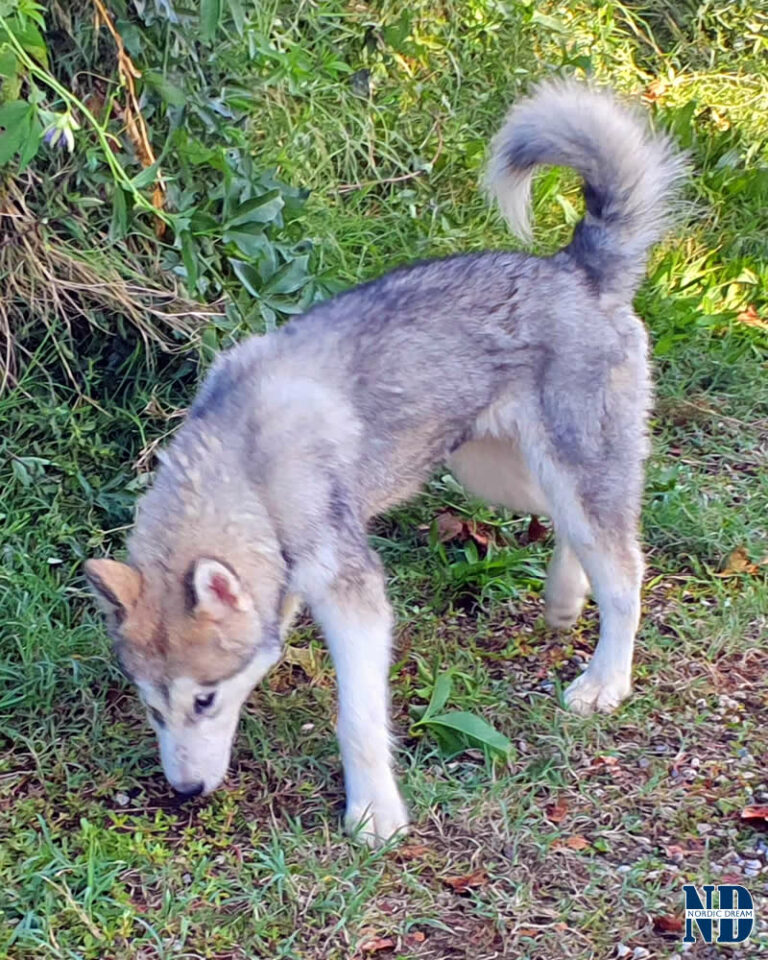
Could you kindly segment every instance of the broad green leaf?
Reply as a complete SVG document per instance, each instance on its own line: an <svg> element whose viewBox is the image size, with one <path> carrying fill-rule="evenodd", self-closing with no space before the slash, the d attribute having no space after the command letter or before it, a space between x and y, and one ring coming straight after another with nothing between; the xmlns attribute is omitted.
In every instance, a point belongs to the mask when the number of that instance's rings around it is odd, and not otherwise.
<svg viewBox="0 0 768 960"><path fill-rule="evenodd" d="M160 161L156 161L148 167L142 169L131 181L133 185L136 189L142 189L154 183L156 179Z"/></svg>
<svg viewBox="0 0 768 960"><path fill-rule="evenodd" d="M240 37L244 36L245 18L244 10L240 0L226 0L227 5L231 14L237 32Z"/></svg>
<svg viewBox="0 0 768 960"><path fill-rule="evenodd" d="M271 332L276 329L277 323L276 315L274 310L266 304L262 302L260 305L260 311L265 324L265 328L266 332Z"/></svg>
<svg viewBox="0 0 768 960"><path fill-rule="evenodd" d="M451 696L453 682L451 672L446 672L439 675L433 687L428 707L423 719L426 720L431 716L438 713L445 705Z"/></svg>
<svg viewBox="0 0 768 960"><path fill-rule="evenodd" d="M234 243L245 256L256 258L269 246L269 241L263 231L263 227L257 223L251 223L238 226L225 232L223 238L226 243Z"/></svg>
<svg viewBox="0 0 768 960"><path fill-rule="evenodd" d="M193 235L218 235L219 223L217 219L209 214L199 210L194 210L189 217L189 223L188 228Z"/></svg>
<svg viewBox="0 0 768 960"><path fill-rule="evenodd" d="M432 735L437 741L442 753L451 756L458 754L467 748L467 744L465 739L454 731L447 727L434 726L429 728Z"/></svg>
<svg viewBox="0 0 768 960"><path fill-rule="evenodd" d="M307 309L306 305L301 303L297 303L287 299L276 296L266 296L263 301L273 309L287 315L297 315L305 313Z"/></svg>
<svg viewBox="0 0 768 960"><path fill-rule="evenodd" d="M187 97L184 90L171 82L164 76L158 72L145 71L143 75L145 83L153 89L164 101L172 106L181 107L185 105Z"/></svg>
<svg viewBox="0 0 768 960"><path fill-rule="evenodd" d="M12 24L11 29L16 39L26 52L44 66L48 68L48 55L46 43L37 26L31 20L27 20L22 24L17 18Z"/></svg>
<svg viewBox="0 0 768 960"><path fill-rule="evenodd" d="M262 282L257 271L252 265L236 259L230 258L230 262L236 275L248 292L254 297L259 298Z"/></svg>
<svg viewBox="0 0 768 960"><path fill-rule="evenodd" d="M426 726L444 728L462 736L471 744L486 748L495 753L505 755L510 751L511 741L480 717L468 712L453 711L448 713L430 717L420 722Z"/></svg>
<svg viewBox="0 0 768 960"><path fill-rule="evenodd" d="M6 164L25 143L29 133L34 109L30 104L23 100L17 100L4 104L0 109L0 127L5 128L0 135L0 165Z"/></svg>
<svg viewBox="0 0 768 960"><path fill-rule="evenodd" d="M267 294L285 294L294 292L302 287L308 281L308 255L303 255L285 264L274 273L264 285L262 293Z"/></svg>
<svg viewBox="0 0 768 960"><path fill-rule="evenodd" d="M110 229L110 236L114 239L121 239L126 235L128 222L126 198L123 189L116 185L113 194L113 214Z"/></svg>
<svg viewBox="0 0 768 960"><path fill-rule="evenodd" d="M200 15L201 39L206 43L212 42L215 37L221 17L221 0L200 0Z"/></svg>
<svg viewBox="0 0 768 960"><path fill-rule="evenodd" d="M211 363L214 359L219 349L219 341L217 331L215 325L209 325L203 330L200 343L203 362L207 364Z"/></svg>
<svg viewBox="0 0 768 960"><path fill-rule="evenodd" d="M23 172L26 167L36 155L42 140L43 128L36 111L33 111L30 120L26 136L22 144L20 149L19 172Z"/></svg>
<svg viewBox="0 0 768 960"><path fill-rule="evenodd" d="M259 197L253 198L241 204L233 210L226 225L227 229L246 223L268 223L274 220L284 205L284 200L279 189L274 189Z"/></svg>
<svg viewBox="0 0 768 960"><path fill-rule="evenodd" d="M196 293L198 282L198 273L197 246L189 231L183 231L180 235L182 258L185 267L187 282L187 286L191 293Z"/></svg>
<svg viewBox="0 0 768 960"><path fill-rule="evenodd" d="M6 42L0 46L0 77L8 78L13 77L17 74L17 67L18 67L16 55L11 47Z"/></svg>

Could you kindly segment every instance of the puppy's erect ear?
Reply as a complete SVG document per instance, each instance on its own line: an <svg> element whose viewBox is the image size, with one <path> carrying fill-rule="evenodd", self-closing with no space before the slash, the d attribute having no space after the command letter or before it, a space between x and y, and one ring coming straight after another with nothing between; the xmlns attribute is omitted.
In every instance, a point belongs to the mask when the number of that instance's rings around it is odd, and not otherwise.
<svg viewBox="0 0 768 960"><path fill-rule="evenodd" d="M100 606L105 613L114 614L121 618L125 612L135 604L139 596L141 585L141 576L138 571L126 564L108 559L92 559L85 562L85 574Z"/></svg>
<svg viewBox="0 0 768 960"><path fill-rule="evenodd" d="M193 585L195 601L195 613L219 621L236 612L246 612L252 609L253 601L244 589L237 575L221 562L212 559L200 558L195 563L193 574Z"/></svg>

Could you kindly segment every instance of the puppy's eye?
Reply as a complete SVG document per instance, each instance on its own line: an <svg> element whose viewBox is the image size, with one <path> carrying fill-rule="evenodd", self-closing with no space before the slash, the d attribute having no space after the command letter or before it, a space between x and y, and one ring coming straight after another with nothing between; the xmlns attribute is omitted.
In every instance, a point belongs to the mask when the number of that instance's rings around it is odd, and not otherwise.
<svg viewBox="0 0 768 960"><path fill-rule="evenodd" d="M195 698L194 705L195 713L199 715L203 713L212 706L215 698L215 692L203 695L199 695Z"/></svg>
<svg viewBox="0 0 768 960"><path fill-rule="evenodd" d="M165 727L165 721L161 713L156 709L152 707L148 707L148 711L151 717L156 724L160 727Z"/></svg>

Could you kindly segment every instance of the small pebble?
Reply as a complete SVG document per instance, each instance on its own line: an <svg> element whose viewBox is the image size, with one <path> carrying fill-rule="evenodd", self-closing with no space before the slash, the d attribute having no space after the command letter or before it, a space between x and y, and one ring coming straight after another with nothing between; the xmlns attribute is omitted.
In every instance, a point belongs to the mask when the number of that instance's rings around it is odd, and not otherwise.
<svg viewBox="0 0 768 960"><path fill-rule="evenodd" d="M302 732L308 732L314 729L315 725L313 722L308 722L304 724L300 728Z"/></svg>
<svg viewBox="0 0 768 960"><path fill-rule="evenodd" d="M644 947L639 946L634 948L632 956L633 956L634 960L641 960L650 956L650 951Z"/></svg>
<svg viewBox="0 0 768 960"><path fill-rule="evenodd" d="M126 806L130 803L130 799L127 794L121 792L116 794L114 798L116 804L122 807Z"/></svg>
<svg viewBox="0 0 768 960"><path fill-rule="evenodd" d="M630 953L630 948L621 942L616 945L616 955L618 958L622 958L626 956Z"/></svg>
<svg viewBox="0 0 768 960"><path fill-rule="evenodd" d="M647 757L640 757L638 760L638 765L641 769L645 769L650 766L650 762Z"/></svg>

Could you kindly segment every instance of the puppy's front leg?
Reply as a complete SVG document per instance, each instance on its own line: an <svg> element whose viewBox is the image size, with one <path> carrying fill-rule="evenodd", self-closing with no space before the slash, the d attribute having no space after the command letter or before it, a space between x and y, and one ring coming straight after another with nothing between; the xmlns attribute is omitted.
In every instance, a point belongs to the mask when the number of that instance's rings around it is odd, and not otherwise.
<svg viewBox="0 0 768 960"><path fill-rule="evenodd" d="M338 736L344 769L347 800L345 827L350 832L359 832L369 845L386 839L407 826L407 814L393 774L389 729L388 675L390 660L392 617L381 572L370 568L351 571L336 580L322 597L311 603L313 614L323 630L335 665L339 693Z"/></svg>

